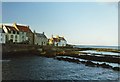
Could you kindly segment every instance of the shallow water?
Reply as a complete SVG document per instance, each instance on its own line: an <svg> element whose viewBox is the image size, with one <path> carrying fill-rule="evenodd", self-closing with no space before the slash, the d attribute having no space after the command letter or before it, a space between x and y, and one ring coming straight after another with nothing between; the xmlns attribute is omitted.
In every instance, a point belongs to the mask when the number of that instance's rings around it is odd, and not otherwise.
<svg viewBox="0 0 120 82"><path fill-rule="evenodd" d="M92 61L91 59L92 62L98 64L96 63L101 64L105 63L113 67L120 67L120 64L116 63L103 62L97 61ZM80 60L81 61L87 61L89 60L77 58L68 56L56 56L59 57L67 58L74 59L72 58Z"/></svg>
<svg viewBox="0 0 120 82"><path fill-rule="evenodd" d="M120 54L118 53L111 52L107 52L99 51L100 52L93 50L88 50L84 51L79 51L82 52L94 54L98 54L105 55L114 55L118 56L119 55L120 57Z"/></svg>
<svg viewBox="0 0 120 82"><path fill-rule="evenodd" d="M103 46L91 45L77 45L73 47L82 48L101 48L114 49L119 49L119 46Z"/></svg>
<svg viewBox="0 0 120 82"><path fill-rule="evenodd" d="M86 66L83 64L79 64L63 61L56 60L52 58L48 58L36 56L31 56L27 57L13 58L9 59L10 61L7 62L3 61L3 65L2 74L3 80L35 80L118 80L118 71L116 71L109 69L98 67L92 67Z"/></svg>

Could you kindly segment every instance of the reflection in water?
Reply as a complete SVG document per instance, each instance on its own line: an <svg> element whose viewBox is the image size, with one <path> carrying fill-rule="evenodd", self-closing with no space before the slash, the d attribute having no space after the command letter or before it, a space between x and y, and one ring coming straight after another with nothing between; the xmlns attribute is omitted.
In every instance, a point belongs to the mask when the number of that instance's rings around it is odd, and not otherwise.
<svg viewBox="0 0 120 82"><path fill-rule="evenodd" d="M9 59L12 61L6 62L3 61L3 69L2 74L3 80L31 80L29 79L36 80L109 80L117 80L118 78L118 71L114 71L110 69L108 69L97 67L90 67L83 65L85 64L80 64L72 63L64 61L59 61L52 58L48 58L36 56L28 56L30 57L13 58Z"/></svg>

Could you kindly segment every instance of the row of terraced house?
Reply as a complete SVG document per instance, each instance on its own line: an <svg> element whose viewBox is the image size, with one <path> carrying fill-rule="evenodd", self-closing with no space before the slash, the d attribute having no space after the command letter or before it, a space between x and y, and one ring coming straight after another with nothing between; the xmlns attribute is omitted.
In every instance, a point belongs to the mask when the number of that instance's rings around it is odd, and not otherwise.
<svg viewBox="0 0 120 82"><path fill-rule="evenodd" d="M57 36L55 37L52 36L50 39L47 38L44 32L42 33L37 33L34 31L33 33L32 31L28 25L23 25L15 23L11 25L5 24L1 24L0 27L0 43L7 44L23 44L38 45L47 45L62 46L66 46L67 42L64 37Z"/></svg>

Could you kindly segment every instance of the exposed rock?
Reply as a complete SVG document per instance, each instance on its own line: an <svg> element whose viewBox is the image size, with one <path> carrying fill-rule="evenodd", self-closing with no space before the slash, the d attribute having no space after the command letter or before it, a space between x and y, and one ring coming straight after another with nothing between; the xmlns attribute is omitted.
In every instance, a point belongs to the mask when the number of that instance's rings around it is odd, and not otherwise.
<svg viewBox="0 0 120 82"><path fill-rule="evenodd" d="M104 68L111 68L113 67L105 63L101 64L98 65Z"/></svg>
<svg viewBox="0 0 120 82"><path fill-rule="evenodd" d="M120 67L113 67L113 70L118 71L120 71Z"/></svg>
<svg viewBox="0 0 120 82"><path fill-rule="evenodd" d="M95 66L95 63L91 62L92 61L87 61L86 64L88 66Z"/></svg>

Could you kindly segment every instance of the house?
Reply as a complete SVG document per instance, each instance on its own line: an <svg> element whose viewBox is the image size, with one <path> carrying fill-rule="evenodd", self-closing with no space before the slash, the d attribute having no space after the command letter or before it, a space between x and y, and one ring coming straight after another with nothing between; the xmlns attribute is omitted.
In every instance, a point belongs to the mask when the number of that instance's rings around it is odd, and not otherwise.
<svg viewBox="0 0 120 82"><path fill-rule="evenodd" d="M19 31L20 42L25 42L29 44L34 44L33 41L33 33L29 27L30 26L25 25L21 25L14 23L13 25L17 30L18 31Z"/></svg>
<svg viewBox="0 0 120 82"><path fill-rule="evenodd" d="M2 24L2 28L5 33L4 36L5 34L5 43L20 43L29 44L33 44L33 34L29 27L30 26L24 25L22 25L14 23L12 26L12 24L8 25L6 24Z"/></svg>
<svg viewBox="0 0 120 82"><path fill-rule="evenodd" d="M2 27L2 25L0 25L0 43L1 43L5 44L6 42L6 35Z"/></svg>
<svg viewBox="0 0 120 82"><path fill-rule="evenodd" d="M4 38L6 43L19 43L20 42L19 38L20 40L19 35L19 31L16 30L18 29L16 29L12 26L8 25L4 25L3 23L2 27L3 31L5 34L4 33L5 37L6 38Z"/></svg>
<svg viewBox="0 0 120 82"><path fill-rule="evenodd" d="M35 33L35 30L34 32L34 44L37 45L47 45L48 41L48 40L45 34L43 33L45 32L41 33Z"/></svg>
<svg viewBox="0 0 120 82"><path fill-rule="evenodd" d="M66 46L67 42L64 37L57 36L55 37L51 36L53 37L49 39L49 45L60 46Z"/></svg>

